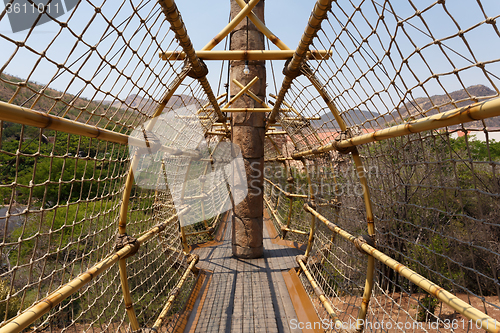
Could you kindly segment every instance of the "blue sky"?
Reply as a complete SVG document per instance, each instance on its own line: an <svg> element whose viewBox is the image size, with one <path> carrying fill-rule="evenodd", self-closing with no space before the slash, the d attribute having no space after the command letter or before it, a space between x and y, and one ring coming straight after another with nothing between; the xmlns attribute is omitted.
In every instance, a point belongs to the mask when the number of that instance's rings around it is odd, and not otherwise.
<svg viewBox="0 0 500 333"><path fill-rule="evenodd" d="M196 49L200 49L227 24L229 13L229 0L193 0L176 2ZM315 2L311 0L266 0L266 25L291 48L295 49L303 32ZM26 41L27 45L39 51L49 48L46 55L60 62L64 60L75 42L75 37L66 32L58 36L55 44L49 44L59 30L56 23L48 23L36 28ZM37 65L38 57L22 48L15 55L4 71L25 78L35 65L38 69L31 74L31 79L43 83L51 79L57 69L54 64L45 64ZM500 59L499 37L494 32L491 25L484 25L467 34L467 40L480 60ZM446 7L457 21L462 29L467 29L483 19L477 0L449 0ZM442 6L435 6L423 15L431 31L438 37L446 36L455 32L457 28L452 20L444 13ZM0 47L0 67L6 63L16 50L16 46L6 38L21 42L27 37L25 32L12 34L8 19L5 15L0 21ZM78 6L77 13L69 23L78 32L83 32L87 23L91 19L94 11L88 4ZM100 17L91 24L91 30L85 33L85 41L90 44L97 42L108 24ZM426 55L435 71L441 73L449 71L451 67L445 58L436 56L432 52L433 48L429 48ZM390 3L400 16L407 17L415 11L407 0L395 0ZM498 16L500 12L500 0L480 0L488 16ZM210 70L209 78L216 93L220 72L220 62L208 62ZM469 84L483 83L491 86L477 69L463 72ZM108 17L113 17L119 1L92 0L93 3L99 3ZM465 43L457 38L444 43L471 59ZM414 41L421 46L433 40L412 27L407 27ZM130 89L119 90L120 82L107 81L103 88L113 90L122 97L125 93L130 93ZM66 74L55 81L52 87L63 91L73 76ZM122 9L112 22L120 22L127 18L130 8L130 1L125 1ZM447 76L442 78L451 91L461 88L459 82L451 76ZM371 1L364 1L365 14L370 21L376 22L375 11L370 7ZM282 81L281 73L283 61L273 62L278 89ZM422 62L414 57L413 68L425 78L427 69ZM430 0L420 0L411 2L423 9L435 2ZM338 0L349 15L354 10L348 0ZM99 66L98 61L90 60L91 65L81 71L91 73ZM334 12L343 25L348 19L339 9L334 7ZM157 9L156 1L146 1L144 12ZM405 53L410 52L413 46L402 38L398 44L406 48ZM452 54L459 67L467 66L468 61ZM73 82L69 92L74 93L78 92L83 83ZM500 66L496 63L488 66L488 70L500 75ZM268 71L268 92L275 93L270 71ZM83 46L78 45L70 61L87 49ZM427 28L415 17L410 21L422 30ZM370 30L366 24L358 24L362 34ZM164 24L161 28L163 35L169 26ZM83 96L92 96L92 91L84 91ZM224 49L224 42L221 42L215 49ZM356 35L356 29L350 25L350 31ZM63 21L69 18L67 14L59 19ZM152 53L151 59L157 62L157 57ZM376 0L381 4L388 4L383 0ZM140 40L135 39L131 42L139 44ZM140 0L133 0L133 4L138 4ZM413 80L408 73L408 81Z"/></svg>
<svg viewBox="0 0 500 333"><path fill-rule="evenodd" d="M200 49L211 39L227 24L229 16L229 0L204 1L197 0L193 1L180 1L176 2L196 49ZM274 33L280 37L290 48L295 49L299 41L315 2L314 0L292 1L266 1L266 11L269 15L268 25ZM74 36L58 36L55 44L50 45L50 41L56 36L59 29L58 25L51 22L37 27L31 35L26 40L26 31L18 33L12 33L6 14L0 21L0 33L7 38L18 41L26 41L27 45L38 51L48 48L48 56L55 59L59 58L59 63L64 60L63 54L67 54L69 49L75 42ZM36 64L38 57L21 48L6 68L4 72L25 78ZM86 24L92 17L93 11L91 6L81 6L77 9L79 19L71 19L72 26L77 31L83 31ZM4 50L0 54L0 66L6 63L15 51L17 46L4 38L0 38L0 47ZM97 42L107 24L102 20L96 20L92 24L95 34L87 32L84 39L90 44ZM45 71L38 69L32 75L32 80L42 83L49 81L56 70L54 66L49 65ZM213 87L216 92L220 73L221 62L208 62L210 70L209 77ZM66 78L60 77L52 86L57 89L62 90L70 78L68 74ZM103 12L107 9L106 15L111 16L114 9L110 1L102 3ZM117 16L112 22L118 22L122 19L126 19L126 4L124 13ZM280 74L283 62L275 62L280 81L282 77ZM62 21L68 20L70 14L66 14L58 19ZM74 94L80 86L73 82L72 86ZM223 49L225 44L223 40L215 49ZM91 1L99 5L102 1ZM166 31L167 24L161 28ZM82 54L85 50L81 46ZM132 1L136 4L141 1ZM155 1L150 1L153 6ZM142 11L147 12L148 8Z"/></svg>

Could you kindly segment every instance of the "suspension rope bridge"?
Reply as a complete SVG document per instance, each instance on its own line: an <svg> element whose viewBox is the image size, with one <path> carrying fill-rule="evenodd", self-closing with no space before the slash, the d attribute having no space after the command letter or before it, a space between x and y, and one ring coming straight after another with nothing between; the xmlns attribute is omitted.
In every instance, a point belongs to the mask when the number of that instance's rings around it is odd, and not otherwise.
<svg viewBox="0 0 500 333"><path fill-rule="evenodd" d="M49 11L62 1L49 1L37 14L22 16L22 1L8 1L0 16L0 23L10 22L15 34L0 31L2 49L0 79L0 332L199 332L468 331L500 332L500 54L498 50L500 8L495 0L439 1L385 0L316 0L297 48L291 49L263 23L279 20L284 29L290 22L271 12L264 21L264 0L231 0L220 11L230 8L229 23L198 51L190 38L198 32L185 25L175 0L141 1L65 1L66 17ZM212 63L220 64L219 83L208 82ZM267 94L266 70L272 73L275 91ZM37 30L48 21L54 30L38 38ZM214 49L225 39L224 50Z"/></svg>

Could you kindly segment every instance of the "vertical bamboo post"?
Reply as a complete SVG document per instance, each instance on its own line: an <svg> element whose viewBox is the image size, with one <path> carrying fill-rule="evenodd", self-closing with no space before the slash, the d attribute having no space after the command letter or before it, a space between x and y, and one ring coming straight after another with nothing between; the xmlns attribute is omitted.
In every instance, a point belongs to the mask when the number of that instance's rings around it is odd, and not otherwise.
<svg viewBox="0 0 500 333"><path fill-rule="evenodd" d="M287 222L286 227L289 228L290 228L292 213L293 207L293 203L294 197L290 197L289 200L289 209L287 218ZM287 232L288 231L284 230L282 232L282 239L284 240L286 236Z"/></svg>
<svg viewBox="0 0 500 333"><path fill-rule="evenodd" d="M360 182L362 186L366 210L367 226L368 235L374 239L375 238L374 217L372 209L372 205L369 191L367 181L362 162L357 149L351 154L357 168L358 176ZM358 315L358 319L356 326L357 331L361 332L364 328L364 323L374 283L374 276L375 260L373 256L368 256L367 275L366 273L365 286L362 301Z"/></svg>
<svg viewBox="0 0 500 333"><path fill-rule="evenodd" d="M189 247L187 243L187 239L185 231L185 227L181 225L181 222L179 218L180 234L182 243L185 254L189 253ZM182 183L181 198L181 202L184 203L185 194L187 182L187 178L188 178L191 166L191 164L189 163L186 170L183 185ZM177 135L181 134L179 132Z"/></svg>
<svg viewBox="0 0 500 333"><path fill-rule="evenodd" d="M316 224L315 223L316 218L315 216L311 214L310 232L309 233L308 244L305 252L305 256L308 257L311 251L313 244L314 240L315 228ZM302 158L302 162L306 171L307 181L308 181L309 193L310 201L312 206L315 207L315 200L314 193L312 185L312 182L308 168L307 163Z"/></svg>
<svg viewBox="0 0 500 333"><path fill-rule="evenodd" d="M293 204L294 198L293 196L289 196L289 209L287 219L286 227L290 229L292 216L293 208ZM285 164L287 179L287 183L292 186L294 179L291 173L291 169L286 161L283 161L284 166ZM287 232L286 230L283 230L282 235L282 239L285 239ZM286 192L290 193L291 192L288 188L288 185L286 189L285 187ZM281 153L280 151L280 155L282 155Z"/></svg>

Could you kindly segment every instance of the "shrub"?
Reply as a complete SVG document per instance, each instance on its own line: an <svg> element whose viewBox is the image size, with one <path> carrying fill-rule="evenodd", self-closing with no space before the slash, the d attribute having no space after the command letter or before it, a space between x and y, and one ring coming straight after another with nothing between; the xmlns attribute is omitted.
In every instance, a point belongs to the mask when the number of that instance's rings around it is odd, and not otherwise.
<svg viewBox="0 0 500 333"><path fill-rule="evenodd" d="M10 296L11 294L10 285L8 281L0 279L0 321L4 321L4 319L9 319L17 315L17 314L20 309L20 302L18 298ZM16 292L13 290L12 288L12 292Z"/></svg>

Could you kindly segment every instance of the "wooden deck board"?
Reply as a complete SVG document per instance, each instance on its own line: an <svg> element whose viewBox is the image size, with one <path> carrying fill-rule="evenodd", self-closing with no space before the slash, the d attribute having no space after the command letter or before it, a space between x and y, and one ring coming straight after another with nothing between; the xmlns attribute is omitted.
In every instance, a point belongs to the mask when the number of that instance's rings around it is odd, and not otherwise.
<svg viewBox="0 0 500 333"><path fill-rule="evenodd" d="M207 246L197 247L192 251L200 256L200 261L197 266L202 269L211 271L211 280L201 309L194 309L198 312L191 316L198 318L194 332L283 332L289 333L298 331L290 329L290 321L297 318L282 272L296 267L295 256L303 254L302 250L280 244L275 237L270 236L268 231L269 223L264 228L264 257L256 259L240 259L232 257L231 238L232 227L230 214L228 215L223 239L220 243Z"/></svg>

